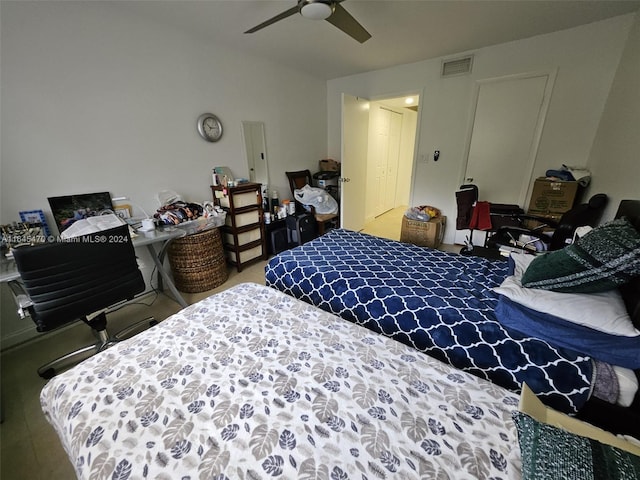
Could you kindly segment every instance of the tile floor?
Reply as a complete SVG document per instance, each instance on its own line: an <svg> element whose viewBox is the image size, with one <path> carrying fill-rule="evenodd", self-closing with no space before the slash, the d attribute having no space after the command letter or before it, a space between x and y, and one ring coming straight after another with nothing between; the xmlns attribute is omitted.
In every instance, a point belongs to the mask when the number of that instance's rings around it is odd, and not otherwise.
<svg viewBox="0 0 640 480"><path fill-rule="evenodd" d="M0 357L1 405L4 419L0 427L0 480L71 480L75 478L74 471L54 432L42 414L39 402L39 393L45 382L36 373L37 368L49 360L81 346L92 342L93 338L88 328L82 324L77 324L68 329L44 335L32 341L5 351ZM168 296L161 294L155 298L151 295L144 297L136 304L129 304L109 316L110 332L116 332L126 324L128 318L141 319L151 315L162 320L180 309L179 305ZM211 294L243 282L264 283L264 261L243 269L241 273L231 268L229 279L217 289L197 294L184 294L186 302L193 303ZM363 232L382 237L399 240L402 216L407 207L399 207L379 217L364 227ZM443 246L446 250L461 247Z"/></svg>

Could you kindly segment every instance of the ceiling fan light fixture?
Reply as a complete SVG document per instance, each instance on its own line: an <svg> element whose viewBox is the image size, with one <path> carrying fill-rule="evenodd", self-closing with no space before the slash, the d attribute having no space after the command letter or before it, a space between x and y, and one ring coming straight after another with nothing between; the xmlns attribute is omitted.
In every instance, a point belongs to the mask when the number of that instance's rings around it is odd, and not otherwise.
<svg viewBox="0 0 640 480"><path fill-rule="evenodd" d="M302 16L309 19L318 20L324 20L331 16L334 10L333 5L328 3L311 1L311 2L305 4L300 8L300 12Z"/></svg>

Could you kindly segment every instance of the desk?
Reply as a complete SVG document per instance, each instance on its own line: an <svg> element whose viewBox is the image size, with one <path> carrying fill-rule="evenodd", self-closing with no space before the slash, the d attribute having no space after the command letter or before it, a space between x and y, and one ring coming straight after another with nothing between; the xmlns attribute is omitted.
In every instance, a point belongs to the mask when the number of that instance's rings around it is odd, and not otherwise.
<svg viewBox="0 0 640 480"><path fill-rule="evenodd" d="M167 248L172 240L186 235L186 230L172 227L145 232L137 232L137 236L132 238L132 243L135 248L145 246L149 252L158 272L158 290L163 291L163 282L172 294L177 302L184 308L188 306L188 304L176 288L170 274L164 268L163 263ZM8 282L20 278L14 261L3 259L0 265L0 283ZM159 246L158 250L155 246Z"/></svg>

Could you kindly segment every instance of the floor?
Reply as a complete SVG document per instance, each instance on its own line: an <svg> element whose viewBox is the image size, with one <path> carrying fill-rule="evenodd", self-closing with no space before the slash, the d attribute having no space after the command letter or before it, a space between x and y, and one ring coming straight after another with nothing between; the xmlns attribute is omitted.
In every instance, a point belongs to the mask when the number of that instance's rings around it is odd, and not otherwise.
<svg viewBox="0 0 640 480"><path fill-rule="evenodd" d="M58 356L92 342L93 338L88 328L81 323L60 333L56 332L44 335L35 340L8 350L0 356L1 389L3 422L0 426L0 480L70 480L75 478L75 473L53 430L42 413L39 402L39 392L46 382L37 375L36 371L39 366ZM179 305L165 294L144 296L138 303L127 305L109 316L110 331L115 332L124 327L131 318L138 319L153 316L159 320L167 317L180 309ZM241 273L231 268L229 279L221 286L213 290L197 294L184 294L185 300L191 304L211 294L243 282L264 283L264 261L245 268ZM399 240L402 217L407 207L400 207L386 213L364 227L363 233ZM461 247L444 245L442 249L451 250Z"/></svg>
<svg viewBox="0 0 640 480"><path fill-rule="evenodd" d="M400 240L401 226L403 216L408 207L405 206L400 206L385 213L375 218L375 220L366 224L361 231L368 234L394 240Z"/></svg>
<svg viewBox="0 0 640 480"><path fill-rule="evenodd" d="M380 237L387 238L394 240L400 240L400 236L402 223L402 219L408 207L404 206L400 206L388 211L377 217L372 222L365 224L365 225L361 232ZM439 249L452 252L459 253L461 249L461 245L454 245L442 244Z"/></svg>

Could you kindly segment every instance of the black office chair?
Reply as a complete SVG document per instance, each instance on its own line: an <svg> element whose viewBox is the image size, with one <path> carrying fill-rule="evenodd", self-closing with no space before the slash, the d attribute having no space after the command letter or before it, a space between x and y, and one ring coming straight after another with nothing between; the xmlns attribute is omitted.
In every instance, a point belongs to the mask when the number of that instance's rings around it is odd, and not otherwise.
<svg viewBox="0 0 640 480"><path fill-rule="evenodd" d="M533 240L529 243L519 244L519 235L528 235L533 239L542 241L547 246L547 250L558 250L565 247L573 237L577 228L581 226L597 226L608 202L608 197L604 194L596 194L591 197L588 202L576 206L563 214L557 222L544 217L529 215L522 215L521 220L533 220L540 223L537 227L530 229L522 227L502 227L488 240L488 247L497 248L502 245L521 248L525 251L534 252ZM546 227L554 229L551 235L543 232Z"/></svg>
<svg viewBox="0 0 640 480"><path fill-rule="evenodd" d="M145 282L137 264L127 225L61 242L14 248L13 254L21 279L9 283L16 300L20 317L29 315L35 323L37 332L46 332L80 319L93 329L97 342L65 355L39 368L37 374L46 379L51 378L60 370L105 349L125 337L145 323L153 325L157 322L151 317L133 324L112 337L106 330L106 309L122 302L130 300L145 290Z"/></svg>

